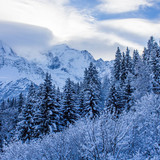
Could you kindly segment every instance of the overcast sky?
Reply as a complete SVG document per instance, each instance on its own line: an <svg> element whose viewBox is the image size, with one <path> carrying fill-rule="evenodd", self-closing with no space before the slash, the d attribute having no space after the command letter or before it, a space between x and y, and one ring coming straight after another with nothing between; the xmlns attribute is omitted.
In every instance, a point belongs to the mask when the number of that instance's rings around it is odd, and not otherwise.
<svg viewBox="0 0 160 160"><path fill-rule="evenodd" d="M26 55L33 56L33 54L37 56L38 52L51 46L52 45L65 43L74 48L82 50L87 49L96 59L101 58L105 60L113 59L117 46L120 46L121 50L124 52L127 46L131 49L138 49L140 53L141 53L150 36L153 35L157 41L159 41L160 35L160 0L0 0L0 39L14 48L18 53Z"/></svg>

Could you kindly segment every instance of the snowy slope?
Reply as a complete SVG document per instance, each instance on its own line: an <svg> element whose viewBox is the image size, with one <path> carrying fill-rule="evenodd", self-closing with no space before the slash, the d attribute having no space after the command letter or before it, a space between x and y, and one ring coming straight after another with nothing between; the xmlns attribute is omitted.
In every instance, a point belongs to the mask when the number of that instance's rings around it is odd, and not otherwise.
<svg viewBox="0 0 160 160"><path fill-rule="evenodd" d="M76 82L82 81L85 68L88 67L90 62L93 62L96 66L100 74L101 80L106 74L110 75L111 64L100 59L96 61L90 53L86 50L80 51L73 49L66 45L65 44L61 45L54 46L48 50L42 53L43 60L39 61L32 62L24 58L19 56L8 46L0 41L0 95L0 99L5 98L5 99L17 96L21 91L26 91L31 81L38 85L43 81L46 71L52 75L53 83L60 87L62 89L65 83L65 80L68 78Z"/></svg>
<svg viewBox="0 0 160 160"><path fill-rule="evenodd" d="M29 61L22 57L17 56L17 54L9 47L5 44L1 42L0 43L0 81L4 83L8 83L8 82L17 80L21 78L28 78L26 79L37 81L37 84L40 78L41 80L44 76L44 71L34 63Z"/></svg>
<svg viewBox="0 0 160 160"><path fill-rule="evenodd" d="M60 45L58 45L53 47L49 50L42 54L46 56L46 60L45 63L42 63L41 66L50 73L51 73L53 79L58 86L63 87L64 85L65 80L69 77L70 78L74 81L77 82L82 80L84 75L84 70L89 66L90 62L92 62L96 65L98 70L100 74L100 77L103 78L106 74L110 74L110 68L107 63L100 59L96 61L93 57L89 52L85 50L79 51L75 49L73 49L68 46L64 44Z"/></svg>
<svg viewBox="0 0 160 160"><path fill-rule="evenodd" d="M39 84L41 82L45 75L44 71L34 63L29 61L22 57L17 56L17 54L8 46L2 42L0 42L0 100L3 99L5 99L19 95L20 92L27 91L28 85L33 81L37 84Z"/></svg>

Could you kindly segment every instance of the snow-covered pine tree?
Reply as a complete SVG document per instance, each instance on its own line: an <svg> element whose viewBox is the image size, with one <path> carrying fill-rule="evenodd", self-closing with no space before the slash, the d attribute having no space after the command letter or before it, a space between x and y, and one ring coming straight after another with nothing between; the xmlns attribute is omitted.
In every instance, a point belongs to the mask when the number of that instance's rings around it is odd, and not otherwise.
<svg viewBox="0 0 160 160"><path fill-rule="evenodd" d="M60 128L61 124L60 119L62 115L61 104L62 106L61 101L61 94L59 89L59 87L57 91L55 84L54 86L53 84L52 95L53 93L52 99L53 97L52 102L53 100L52 113L52 122L54 126L53 131L56 132L60 131Z"/></svg>
<svg viewBox="0 0 160 160"><path fill-rule="evenodd" d="M126 79L125 82L124 87L123 85L124 95L124 101L123 99L124 103L124 107L128 112L130 109L132 105L133 107L134 101L134 95L133 97L134 87L131 85L133 85L132 82L133 75L131 78L130 74L129 74Z"/></svg>
<svg viewBox="0 0 160 160"><path fill-rule="evenodd" d="M132 64L132 60L130 55L130 51L127 46L125 59L126 66L125 64L126 68L126 71L129 73L133 73L133 71L132 68L133 70Z"/></svg>
<svg viewBox="0 0 160 160"><path fill-rule="evenodd" d="M38 138L42 136L42 128L41 126L43 114L42 113L41 108L43 96L42 97L43 91L43 84L41 83L38 88L37 95L37 107L35 109L34 124L34 134L35 138Z"/></svg>
<svg viewBox="0 0 160 160"><path fill-rule="evenodd" d="M147 64L149 60L148 50L147 50L145 46L144 49L142 56L143 60L143 62Z"/></svg>
<svg viewBox="0 0 160 160"><path fill-rule="evenodd" d="M117 116L126 108L128 109L130 108L130 104L131 98L133 102L132 94L133 90L131 84L132 86L131 80L133 77L131 76L133 72L133 68L132 61L128 47L127 47L126 51L126 55L124 52L122 56L118 47L118 49L116 53L116 55L112 74L111 85L108 98L106 101L106 106L108 111L109 110L114 114Z"/></svg>
<svg viewBox="0 0 160 160"><path fill-rule="evenodd" d="M104 78L103 82L102 83L101 95L102 101L101 99L101 103L103 107L103 108L107 105L106 102L107 104L106 99L108 99L109 95L109 93L110 89L109 91L111 84L111 83L110 79L108 75L107 74Z"/></svg>
<svg viewBox="0 0 160 160"><path fill-rule="evenodd" d="M118 46L115 56L114 64L112 72L111 83L109 90L109 94L107 99L106 100L106 108L107 112L110 111L110 113L116 116L121 113L122 109L123 105L122 107L123 102L122 95L122 88L126 78L126 71L125 55L123 52L123 57L120 51L119 47Z"/></svg>
<svg viewBox="0 0 160 160"><path fill-rule="evenodd" d="M84 97L84 85L81 81L80 85L80 89L79 96L78 95L79 100L77 101L79 101L78 110L78 114L80 118L81 118L85 116L85 110Z"/></svg>
<svg viewBox="0 0 160 160"><path fill-rule="evenodd" d="M55 94L56 92L55 96L57 97L55 98L56 104L57 108L56 106L57 110L57 123L56 121L57 130L58 132L63 130L63 109L62 98L62 94L59 88L59 86L56 90Z"/></svg>
<svg viewBox="0 0 160 160"><path fill-rule="evenodd" d="M143 54L142 57L143 55L143 60L145 64L150 65L151 63L151 57L154 46L155 41L154 40L153 36L152 35L148 41L147 46L147 48L144 48Z"/></svg>
<svg viewBox="0 0 160 160"><path fill-rule="evenodd" d="M152 58L152 54L153 56L155 49L154 51L155 47L155 41L152 35L148 41L147 46L147 51L148 55L147 56L148 64L151 64Z"/></svg>
<svg viewBox="0 0 160 160"><path fill-rule="evenodd" d="M88 69L85 70L84 77L84 104L85 108L84 109L84 114L89 116L91 118L95 118L98 114L99 116L99 112L101 109L100 103L101 95L101 83L99 78L97 69L96 68L92 62L91 62Z"/></svg>
<svg viewBox="0 0 160 160"><path fill-rule="evenodd" d="M152 89L154 93L158 93L159 95L160 89L160 83L159 78L160 76L159 72L160 74L159 64L160 60L159 55L159 47L157 43L155 41L153 37L154 36L151 36L147 44L147 48L145 48L143 55L143 59L145 72L149 74L150 76L150 78L148 82L149 84L148 92L150 92Z"/></svg>
<svg viewBox="0 0 160 160"><path fill-rule="evenodd" d="M115 56L114 65L113 77L114 75L115 80L119 80L120 79L121 71L121 67L122 55L120 50L118 46Z"/></svg>
<svg viewBox="0 0 160 160"><path fill-rule="evenodd" d="M123 97L122 97L124 104L123 104L125 109L129 110L130 108L133 104L133 92L134 90L132 85L134 69L133 71L133 61L130 55L130 50L127 48L129 47L127 47L125 59L125 71L126 75L124 83L122 87Z"/></svg>
<svg viewBox="0 0 160 160"><path fill-rule="evenodd" d="M79 113L80 99L80 95L81 91L80 84L79 83L75 83L74 85L75 97L75 106L77 109L77 114L78 118L77 116L78 119L80 117Z"/></svg>
<svg viewBox="0 0 160 160"><path fill-rule="evenodd" d="M75 92L74 88L75 86L73 82L68 78L66 81L64 88L63 95L63 123L64 127L68 127L70 123L71 124L75 124L73 123L77 120L78 116L77 114L78 108L76 107L75 96Z"/></svg>
<svg viewBox="0 0 160 160"><path fill-rule="evenodd" d="M118 102L119 98L116 88L115 84L112 84L110 88L108 99L106 101L106 108L107 112L111 113L112 114L116 114L119 107Z"/></svg>
<svg viewBox="0 0 160 160"><path fill-rule="evenodd" d="M55 96L55 90L53 88L51 76L47 73L46 72L46 76L43 84L41 90L42 88L40 95L40 100L41 104L38 104L41 106L39 106L40 108L38 114L39 112L38 120L37 124L40 126L37 126L38 130L40 133L40 135L43 135L48 134L53 131L57 131L57 127L56 124L58 120L57 113L58 112L56 107Z"/></svg>
<svg viewBox="0 0 160 160"><path fill-rule="evenodd" d="M18 115L22 112L22 109L25 102L22 92L19 94L19 97L17 103ZM19 120L18 119L18 121L19 121Z"/></svg>
<svg viewBox="0 0 160 160"><path fill-rule="evenodd" d="M76 118L80 118L84 116L84 107L85 109L84 104L84 86L82 82L80 83L76 83L74 89L75 87L75 106L77 109L77 115L78 117Z"/></svg>
<svg viewBox="0 0 160 160"><path fill-rule="evenodd" d="M140 66L139 65L140 62L142 61L140 56L138 50L134 50L133 53L133 62L132 67L133 73L135 77L138 76L138 70Z"/></svg>
<svg viewBox="0 0 160 160"><path fill-rule="evenodd" d="M160 49L157 43L155 41L154 46L152 50L151 58L152 72L152 90L155 92L153 93L160 94Z"/></svg>
<svg viewBox="0 0 160 160"><path fill-rule="evenodd" d="M37 105L37 99L36 94L35 87L33 83L32 82L29 88L29 91L27 96L26 105L23 106L25 107L22 107L21 113L19 115L19 121L17 125L17 133L18 139L22 141L23 142L28 142L34 138L34 125L35 125L34 123L35 109Z"/></svg>
<svg viewBox="0 0 160 160"><path fill-rule="evenodd" d="M121 69L120 78L120 82L121 86L123 86L125 82L125 80L128 74L126 67L126 57L124 52L123 52L121 65Z"/></svg>

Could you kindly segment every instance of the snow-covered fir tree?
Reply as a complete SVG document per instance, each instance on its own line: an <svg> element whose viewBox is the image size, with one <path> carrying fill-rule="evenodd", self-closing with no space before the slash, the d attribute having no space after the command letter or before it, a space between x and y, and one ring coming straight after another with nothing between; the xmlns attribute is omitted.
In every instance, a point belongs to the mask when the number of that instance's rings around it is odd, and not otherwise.
<svg viewBox="0 0 160 160"><path fill-rule="evenodd" d="M75 83L68 78L62 92L52 84L51 76L47 73L44 82L37 87L37 94L32 83L25 101L21 93L18 99L13 98L2 102L0 110L0 147L5 143L13 142L8 145L4 145L3 152L0 156L1 160L20 159L72 159L76 160L83 159L93 160L114 159L119 159L138 160L149 159L160 160L160 101L160 47L155 41L151 36L146 47L141 57L136 49L133 53L133 58L131 58L129 49L127 48L126 52L121 55L120 48L117 49L116 56L113 66L113 70L111 74L111 79L108 75L104 81L102 88L100 81L97 70L92 62L85 71L83 83ZM15 125L18 121L16 132L22 142L31 142L27 144L19 142L14 142L13 139L15 132ZM106 99L106 107L103 111L103 105L101 105L101 93ZM19 113L18 120L16 119ZM103 93L101 91L103 86ZM36 141L29 141L36 139ZM98 115L100 116L94 119Z"/></svg>
<svg viewBox="0 0 160 160"><path fill-rule="evenodd" d="M101 95L101 83L99 77L98 72L96 68L92 62L91 62L89 66L85 71L84 76L84 83L83 81L84 89L84 105L85 107L83 113L84 111L84 115L86 115L90 117L91 118L95 118L98 114L99 116L99 112L101 109L100 103Z"/></svg>
<svg viewBox="0 0 160 160"><path fill-rule="evenodd" d="M118 46L115 56L114 65L114 69L113 73L114 71L113 75L117 81L118 80L120 79L121 71L121 67L122 55L120 50Z"/></svg>
<svg viewBox="0 0 160 160"><path fill-rule="evenodd" d="M39 116L37 124L40 125L37 127L41 135L49 134L50 132L57 131L57 123L59 119L58 112L58 107L60 106L57 106L55 92L55 88L53 88L51 76L47 72L46 75L43 85L41 85L40 95L39 100L40 98L39 110L38 112Z"/></svg>
<svg viewBox="0 0 160 160"><path fill-rule="evenodd" d="M19 121L17 125L17 133L18 139L22 141L23 142L28 142L34 138L35 136L35 130L34 128L35 124L34 120L35 114L35 110L37 106L37 100L35 87L33 83L31 83L27 97L26 103L23 107L22 105L21 113L19 115Z"/></svg>
<svg viewBox="0 0 160 160"><path fill-rule="evenodd" d="M133 68L132 61L128 47L127 47L126 51L126 55L124 52L122 56L118 47L118 49L116 53L116 57L115 58L113 71L112 76L112 80L108 98L107 98L106 102L107 110L109 109L111 112L112 113L117 116L121 113L127 108L128 109L130 109L131 105L133 102L133 88L132 84L133 72Z"/></svg>
<svg viewBox="0 0 160 160"><path fill-rule="evenodd" d="M68 126L71 124L74 124L78 117L78 108L76 104L76 100L75 97L76 99L75 95L76 97L74 86L75 88L75 84L68 78L66 81L66 83L64 87L63 96L63 125L67 127Z"/></svg>

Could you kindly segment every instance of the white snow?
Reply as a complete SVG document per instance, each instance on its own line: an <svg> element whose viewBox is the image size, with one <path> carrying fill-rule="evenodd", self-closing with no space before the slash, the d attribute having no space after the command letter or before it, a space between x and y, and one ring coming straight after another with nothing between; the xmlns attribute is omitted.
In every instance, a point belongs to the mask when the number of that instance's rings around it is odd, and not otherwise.
<svg viewBox="0 0 160 160"><path fill-rule="evenodd" d="M40 61L36 60L33 62L29 61L22 57L16 55L16 54L12 49L2 42L0 40L0 75L1 89L3 89L10 81L15 82L19 80L25 78L33 82L38 85L43 82L44 77L46 72L50 73L52 77L53 83L54 84L62 89L64 85L67 78L69 78L75 82L77 82L82 81L84 74L84 70L89 66L90 62L92 62L96 65L99 72L101 78L104 78L106 74L109 75L110 73L110 64L108 64L104 61L101 59L96 61L93 57L89 52L85 50L83 51L79 51L71 48L65 44L55 46L51 47L48 51L44 51L41 55L44 59Z"/></svg>

